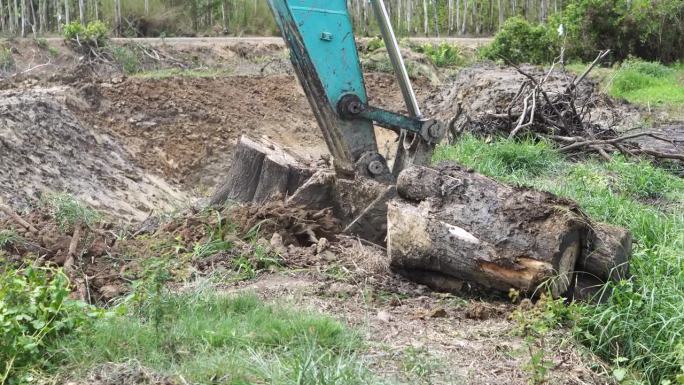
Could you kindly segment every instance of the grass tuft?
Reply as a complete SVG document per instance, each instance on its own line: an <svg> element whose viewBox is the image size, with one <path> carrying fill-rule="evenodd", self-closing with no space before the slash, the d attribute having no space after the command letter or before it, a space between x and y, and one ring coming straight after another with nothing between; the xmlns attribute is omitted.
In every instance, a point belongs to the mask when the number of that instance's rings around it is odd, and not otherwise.
<svg viewBox="0 0 684 385"><path fill-rule="evenodd" d="M70 228L79 223L90 226L101 220L102 216L100 213L81 202L71 195L64 193L52 194L45 197L44 203L50 211L59 225L64 230Z"/></svg>
<svg viewBox="0 0 684 385"><path fill-rule="evenodd" d="M550 155L548 145L527 141L516 142L498 141L488 144L481 140L466 136L462 141L452 146L440 146L435 156L436 160L453 160L499 180L538 188L575 200L593 219L629 228L634 236L635 244L630 266L632 278L614 284L613 296L605 304L572 306L577 313L574 329L576 338L604 358L631 370L642 383L659 384L666 383L677 384L684 376L684 180L644 161L632 161L616 155L610 162L589 161L582 163L572 163L556 155ZM658 198L650 204L643 202L642 198ZM510 162L511 153L516 154L517 161Z"/></svg>
<svg viewBox="0 0 684 385"><path fill-rule="evenodd" d="M78 375L86 368L92 368L104 362L122 363L134 360L162 375L185 379L193 383L223 383L232 384L261 383L360 384L370 383L369 375L354 352L361 347L361 339L335 320L315 313L295 311L283 306L268 305L252 294L229 295L218 293L213 289L199 289L180 294L164 293L149 306L143 307L134 312L126 311L123 304L118 315L99 320L78 337L62 344L58 351L63 360L55 368L65 375L72 371Z"/></svg>
<svg viewBox="0 0 684 385"><path fill-rule="evenodd" d="M680 65L671 67L667 67L659 63L632 60L624 62L614 76L610 89L610 95L621 98L630 102L645 105L649 104L658 105L677 105L684 104L684 66Z"/></svg>

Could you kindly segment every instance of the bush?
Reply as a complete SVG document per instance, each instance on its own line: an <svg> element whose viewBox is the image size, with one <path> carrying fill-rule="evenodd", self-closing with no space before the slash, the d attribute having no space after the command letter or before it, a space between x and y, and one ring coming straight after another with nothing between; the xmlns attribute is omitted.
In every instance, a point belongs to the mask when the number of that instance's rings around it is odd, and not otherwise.
<svg viewBox="0 0 684 385"><path fill-rule="evenodd" d="M621 61L632 55L648 60L669 63L684 58L684 1L678 0L570 0L561 17L555 19L554 24L564 23L567 33L567 41L568 55L584 60L593 60L598 50L612 49L614 59Z"/></svg>
<svg viewBox="0 0 684 385"><path fill-rule="evenodd" d="M78 22L72 22L64 26L63 37L69 42L73 44L74 43L80 46L103 47L107 41L108 30L105 24L100 21L89 22L86 27Z"/></svg>
<svg viewBox="0 0 684 385"><path fill-rule="evenodd" d="M6 48L0 47L0 71L7 72L13 70L15 66L15 62L10 48Z"/></svg>
<svg viewBox="0 0 684 385"><path fill-rule="evenodd" d="M416 48L416 51L424 54L438 67L456 67L465 64L465 59L460 49L456 46L444 42L438 45L427 43Z"/></svg>
<svg viewBox="0 0 684 385"><path fill-rule="evenodd" d="M62 271L43 268L29 267L21 269L8 268L0 274L0 336L0 383L21 382L21 373L37 364L44 355L44 350L50 343L79 328L89 319L84 302L73 301L67 298L70 292L68 279Z"/></svg>
<svg viewBox="0 0 684 385"><path fill-rule="evenodd" d="M534 25L520 17L514 17L508 19L504 24L501 30L496 35L493 42L480 51L481 57L492 60L497 60L503 57L517 63L527 62L528 63L541 64L551 62L555 56L558 56L560 50L558 42L555 36L556 32L545 25L540 24Z"/></svg>
<svg viewBox="0 0 684 385"><path fill-rule="evenodd" d="M631 59L622 63L615 75L610 86L610 95L617 97L622 98L630 102L648 105L655 104L681 105L684 101L684 89L680 82L678 70L666 67L659 63Z"/></svg>

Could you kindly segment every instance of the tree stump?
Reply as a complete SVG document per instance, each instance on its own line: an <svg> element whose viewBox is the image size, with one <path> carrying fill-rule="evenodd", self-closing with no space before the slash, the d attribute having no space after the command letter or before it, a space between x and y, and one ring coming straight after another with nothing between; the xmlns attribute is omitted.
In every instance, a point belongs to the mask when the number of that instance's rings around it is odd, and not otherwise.
<svg viewBox="0 0 684 385"><path fill-rule="evenodd" d="M229 201L263 203L278 197L282 199L292 194L312 175L314 170L300 157L265 138L253 139L242 135L235 149L232 163L225 182L219 187L210 200L210 205L217 205Z"/></svg>
<svg viewBox="0 0 684 385"><path fill-rule="evenodd" d="M437 168L415 167L404 170L399 176L397 184L398 197L390 202L388 208L388 252L392 266L400 270L421 270L423 275L431 271L439 274L439 282L447 282L445 276L478 284L484 287L506 291L513 288L529 294L545 283L555 297L565 293L570 285L576 262L582 250L583 241L589 232L588 221L572 202L557 197L551 194L529 189L512 187L454 165L442 165Z"/></svg>

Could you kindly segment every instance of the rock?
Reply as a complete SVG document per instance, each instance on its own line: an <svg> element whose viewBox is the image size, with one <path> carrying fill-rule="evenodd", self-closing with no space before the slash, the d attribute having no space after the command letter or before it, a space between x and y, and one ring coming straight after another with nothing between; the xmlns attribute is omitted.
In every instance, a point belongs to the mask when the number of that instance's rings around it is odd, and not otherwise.
<svg viewBox="0 0 684 385"><path fill-rule="evenodd" d="M316 253L319 254L320 254L328 248L329 244L329 242L327 238L322 237L320 238L319 239L316 248Z"/></svg>
<svg viewBox="0 0 684 385"><path fill-rule="evenodd" d="M389 312L383 310L378 312L377 317L380 321L387 323L389 323L392 319L392 318Z"/></svg>

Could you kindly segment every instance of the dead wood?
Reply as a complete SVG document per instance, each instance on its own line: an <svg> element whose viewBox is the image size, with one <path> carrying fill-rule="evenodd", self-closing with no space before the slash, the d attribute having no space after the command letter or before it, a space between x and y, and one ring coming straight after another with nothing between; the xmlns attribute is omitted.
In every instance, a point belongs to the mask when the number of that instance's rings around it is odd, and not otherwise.
<svg viewBox="0 0 684 385"><path fill-rule="evenodd" d="M432 283L466 281L490 288L506 291L512 288L531 294L542 284L547 284L554 296L561 296L569 288L577 259L581 251L582 241L589 232L586 218L577 208L574 203L544 192L528 189L511 187L454 165L444 164L435 169L415 167L403 171L398 178L397 187L399 198L390 201L388 208L388 253L393 267L403 271L421 270L424 282L426 271L440 275Z"/></svg>
<svg viewBox="0 0 684 385"><path fill-rule="evenodd" d="M4 204L0 203L0 210L11 218L14 222L35 234L39 233L35 226L28 222L22 218L12 209Z"/></svg>

